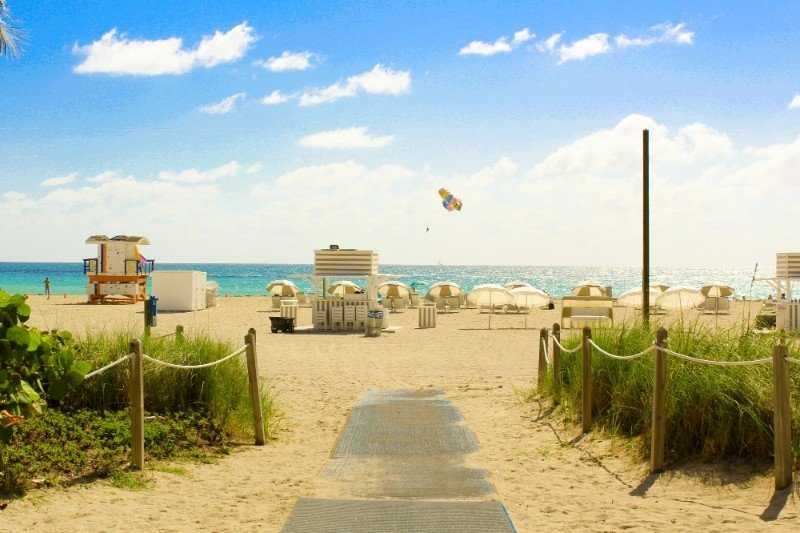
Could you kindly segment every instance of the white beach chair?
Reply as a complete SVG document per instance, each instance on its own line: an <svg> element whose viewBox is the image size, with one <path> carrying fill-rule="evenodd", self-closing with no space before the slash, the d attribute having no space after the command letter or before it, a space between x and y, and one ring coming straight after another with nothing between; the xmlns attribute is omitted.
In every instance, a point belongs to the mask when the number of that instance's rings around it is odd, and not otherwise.
<svg viewBox="0 0 800 533"><path fill-rule="evenodd" d="M415 308L419 307L420 303L420 299L419 295L414 293L415 294L410 294L409 299L409 307L414 308Z"/></svg>
<svg viewBox="0 0 800 533"><path fill-rule="evenodd" d="M344 314L342 306L335 306L331 308L331 329L335 331L335 330L343 328L344 320Z"/></svg>
<svg viewBox="0 0 800 533"><path fill-rule="evenodd" d="M344 307L344 315L343 322L345 330L351 330L355 329L356 321L356 311L355 306L349 305Z"/></svg>
<svg viewBox="0 0 800 533"><path fill-rule="evenodd" d="M355 308L355 326L357 330L366 329L367 317L367 310L368 310L366 305L360 305Z"/></svg>

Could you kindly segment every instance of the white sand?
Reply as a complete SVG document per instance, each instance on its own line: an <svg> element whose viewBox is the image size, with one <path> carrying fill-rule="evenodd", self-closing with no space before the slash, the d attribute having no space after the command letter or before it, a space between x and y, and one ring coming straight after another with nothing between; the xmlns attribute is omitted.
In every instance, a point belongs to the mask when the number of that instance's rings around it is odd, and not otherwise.
<svg viewBox="0 0 800 533"><path fill-rule="evenodd" d="M654 478L647 477L647 464L629 461L618 444L595 433L579 438L579 428L562 426L559 418L541 412L539 404L521 403L517 392L531 389L535 374L538 328L556 323L560 312L535 310L527 319L529 329L500 329L524 326L523 315L493 315L491 331L487 329L488 315L471 310L439 316L436 329L417 330L417 310L391 315L391 323L402 327L398 332L371 339L357 334L269 334L267 298L221 298L218 307L195 313L160 314L155 334L174 330L176 324L209 330L213 335L241 344L248 327L257 328L260 367L285 415L275 440L262 447L243 446L214 465L186 465L187 476L149 470L151 487L139 492L116 489L104 481L57 490L35 490L0 513L0 531L279 531L298 497L337 497L334 488L319 477L350 409L365 389L442 389L461 412L482 447L470 460L472 465L488 469L498 497L506 506L519 532L548 530L727 531L800 530L800 507L786 490L773 499L773 478L728 466L684 467ZM78 334L89 328L142 327L141 306L88 306L78 297L45 299L32 296L33 326L68 329ZM728 327L748 314L738 302L731 316L703 317L703 321ZM303 309L299 321L310 325L310 310Z"/></svg>

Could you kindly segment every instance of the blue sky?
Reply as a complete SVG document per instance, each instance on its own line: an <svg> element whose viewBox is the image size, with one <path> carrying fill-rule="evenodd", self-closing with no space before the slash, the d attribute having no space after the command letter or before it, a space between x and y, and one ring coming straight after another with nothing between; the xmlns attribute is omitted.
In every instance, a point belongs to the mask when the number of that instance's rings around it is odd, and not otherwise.
<svg viewBox="0 0 800 533"><path fill-rule="evenodd" d="M91 251L83 242L91 234L141 234L151 239L150 255L161 261L258 262L311 262L313 249L331 245L377 249L384 263L636 265L640 262L641 129L651 129L651 231L653 264L664 266L772 265L775 252L800 250L792 214L800 209L800 2L619 2L219 2L81 1L70 5L10 0L9 8L27 34L20 57L0 60L5 103L0 131L0 261L75 261ZM439 205L438 188L446 187L463 200L463 211L449 214Z"/></svg>

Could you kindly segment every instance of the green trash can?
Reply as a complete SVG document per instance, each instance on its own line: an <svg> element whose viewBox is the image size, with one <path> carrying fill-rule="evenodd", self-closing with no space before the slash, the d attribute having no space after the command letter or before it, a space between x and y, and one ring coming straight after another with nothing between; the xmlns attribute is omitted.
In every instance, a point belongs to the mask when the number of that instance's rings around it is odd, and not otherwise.
<svg viewBox="0 0 800 533"><path fill-rule="evenodd" d="M381 334L383 319L383 310L368 310L367 314L366 331L366 337L379 337Z"/></svg>

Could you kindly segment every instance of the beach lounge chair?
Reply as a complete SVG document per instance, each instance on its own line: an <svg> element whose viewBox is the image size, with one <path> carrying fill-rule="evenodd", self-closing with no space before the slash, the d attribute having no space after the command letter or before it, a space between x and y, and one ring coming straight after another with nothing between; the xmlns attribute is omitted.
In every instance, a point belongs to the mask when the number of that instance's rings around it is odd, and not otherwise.
<svg viewBox="0 0 800 533"><path fill-rule="evenodd" d="M460 307L461 301L460 296L453 296L445 298L446 305L449 310L453 310L458 311Z"/></svg>
<svg viewBox="0 0 800 533"><path fill-rule="evenodd" d="M409 297L409 307L414 308L418 308L420 304L420 298L418 294L412 293Z"/></svg>
<svg viewBox="0 0 800 533"><path fill-rule="evenodd" d="M392 309L393 302L392 301L392 297L388 296L384 297L381 303L381 304L383 308L388 310Z"/></svg>
<svg viewBox="0 0 800 533"><path fill-rule="evenodd" d="M295 295L298 301L298 305L302 307L305 307L309 305L307 297L305 293L303 292L299 292Z"/></svg>
<svg viewBox="0 0 800 533"><path fill-rule="evenodd" d="M448 310L446 307L446 298L442 297L437 297L435 301L437 312L447 312Z"/></svg>
<svg viewBox="0 0 800 533"><path fill-rule="evenodd" d="M281 297L274 294L271 298L272 310L280 310L281 304Z"/></svg>

